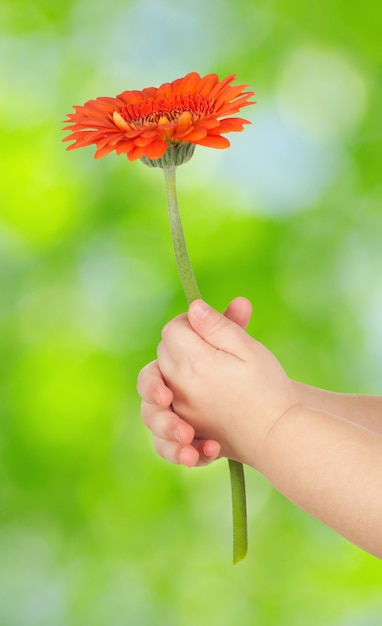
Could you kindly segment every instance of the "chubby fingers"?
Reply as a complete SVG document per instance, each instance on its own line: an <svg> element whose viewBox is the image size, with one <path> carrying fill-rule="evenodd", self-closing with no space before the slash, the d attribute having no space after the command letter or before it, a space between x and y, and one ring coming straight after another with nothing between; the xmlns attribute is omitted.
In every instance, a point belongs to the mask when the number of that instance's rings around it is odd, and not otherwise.
<svg viewBox="0 0 382 626"><path fill-rule="evenodd" d="M212 462L218 458L220 453L220 446L217 441L207 440L194 440L190 445L183 445L171 440L154 437L154 447L159 456L174 464L181 464L188 467L203 466Z"/></svg>
<svg viewBox="0 0 382 626"><path fill-rule="evenodd" d="M179 417L171 408L165 409L149 403L142 402L142 419L146 426L150 429L154 436L154 447L158 455L174 464L182 464L189 467L193 467L197 465L205 465L215 460L220 455L220 445L215 441L194 439L194 429L186 422Z"/></svg>
<svg viewBox="0 0 382 626"><path fill-rule="evenodd" d="M166 386L159 368L157 361L153 361L144 367L139 374L138 378L137 389L142 399L141 410L142 419L146 426L151 430L155 437L165 440L173 440L185 444L190 444L193 440L195 435L194 430L188 423L182 420L172 411L171 406L173 395L170 389Z"/></svg>
<svg viewBox="0 0 382 626"><path fill-rule="evenodd" d="M240 296L233 299L228 306L224 314L224 316L244 329L248 326L251 317L252 311L252 306L250 302L247 298L241 297Z"/></svg>
<svg viewBox="0 0 382 626"><path fill-rule="evenodd" d="M163 407L168 407L172 404L173 396L171 390L167 387L165 383L157 361L152 361L143 368L138 375L137 390L144 403L153 404Z"/></svg>
<svg viewBox="0 0 382 626"><path fill-rule="evenodd" d="M181 314L165 325L162 331L162 341L158 347L158 357L162 371L166 375L166 369L169 364L177 368L186 355L196 357L202 361L218 349L244 361L248 353L248 336L245 331L250 319L252 311L252 305L246 298L236 297L228 306L224 314L219 313L200 299L192 302L189 308L188 314Z"/></svg>
<svg viewBox="0 0 382 626"><path fill-rule="evenodd" d="M192 328L204 342L217 349L240 359L245 360L249 353L248 346L248 336L243 328L247 319L240 319L239 324L233 321L226 315L221 314L201 299L196 299L190 305L188 313L188 320Z"/></svg>
<svg viewBox="0 0 382 626"><path fill-rule="evenodd" d="M156 360L144 367L138 377L137 389L142 399L141 410L142 421L154 435L154 446L157 453L163 458L174 464L181 464L191 467L198 465L205 465L215 460L220 455L220 446L217 441L195 439L195 432L191 425L184 421L172 410L171 405L173 395L170 389L166 386Z"/></svg>

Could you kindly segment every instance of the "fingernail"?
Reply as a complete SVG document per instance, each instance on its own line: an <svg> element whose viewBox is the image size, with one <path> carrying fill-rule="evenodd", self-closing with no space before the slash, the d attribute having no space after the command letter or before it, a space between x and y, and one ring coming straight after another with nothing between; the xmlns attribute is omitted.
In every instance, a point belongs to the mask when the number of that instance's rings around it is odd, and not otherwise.
<svg viewBox="0 0 382 626"><path fill-rule="evenodd" d="M198 319L202 320L207 317L210 311L210 308L203 300L199 300L193 304L192 311L193 315Z"/></svg>

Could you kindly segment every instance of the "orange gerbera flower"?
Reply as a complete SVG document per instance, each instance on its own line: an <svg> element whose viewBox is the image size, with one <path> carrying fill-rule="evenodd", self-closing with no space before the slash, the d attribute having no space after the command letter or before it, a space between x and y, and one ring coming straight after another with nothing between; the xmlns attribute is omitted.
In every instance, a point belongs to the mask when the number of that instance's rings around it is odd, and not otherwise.
<svg viewBox="0 0 382 626"><path fill-rule="evenodd" d="M216 74L209 74L202 78L195 71L170 83L164 83L158 88L151 87L138 91L125 91L116 97L101 97L87 102L82 106L74 106L75 112L67 115L70 125L64 128L72 132L63 141L74 141L69 150L95 144L97 148L94 158L100 158L115 150L119 154L125 153L130 161L140 159L157 160L164 156L168 148L174 152L188 145L192 150L187 158L182 158L177 165L191 157L195 144L220 149L229 147L230 143L227 138L222 135L232 131L243 131L243 124L249 124L247 120L229 117L243 107L255 103L248 100L255 93L242 91L247 85L231 86L236 76L233 74L220 81Z"/></svg>

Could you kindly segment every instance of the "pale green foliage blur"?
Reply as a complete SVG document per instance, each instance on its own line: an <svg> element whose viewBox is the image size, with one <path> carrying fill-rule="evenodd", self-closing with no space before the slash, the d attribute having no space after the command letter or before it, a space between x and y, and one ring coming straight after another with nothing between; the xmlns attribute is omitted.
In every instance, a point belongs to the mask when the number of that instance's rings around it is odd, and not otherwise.
<svg viewBox="0 0 382 626"><path fill-rule="evenodd" d="M240 566L231 566L231 513L227 464L191 471L164 463L154 454L150 436L141 423L135 384L139 369L154 357L163 324L186 308L172 254L161 173L113 154L95 162L92 148L66 153L61 122L72 106L93 98L162 83L194 70L224 76L233 72L256 93L257 104L242 113L254 123L232 138L230 151L197 148L192 161L178 170L179 198L190 253L204 298L222 310L234 295L247 295L255 307L249 331L273 350L292 377L336 390L382 394L381 171L381 4L375 0L308 3L301 0L149 1L104 0L50 1L3 0L0 10L0 104L1 126L0 231L0 626L294 626L372 626L380 623L382 572L380 562L352 546L286 501L254 472L248 470L249 556Z"/></svg>

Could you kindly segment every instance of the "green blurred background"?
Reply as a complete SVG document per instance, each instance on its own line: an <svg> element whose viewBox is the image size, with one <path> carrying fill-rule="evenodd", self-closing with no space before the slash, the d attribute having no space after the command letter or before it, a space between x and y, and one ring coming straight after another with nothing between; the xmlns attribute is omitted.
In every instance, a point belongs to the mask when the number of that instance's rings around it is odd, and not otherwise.
<svg viewBox="0 0 382 626"><path fill-rule="evenodd" d="M381 4L375 0L352 4L341 0L312 4L301 0L121 1L2 0L0 11L1 48L0 323L0 626L342 626L377 626L382 622L381 562L351 545L290 504L253 471L247 471L250 545L247 560L235 567L231 565L231 511L227 465L223 460L206 469L189 470L169 465L154 454L150 435L140 421L135 383L139 369L154 357L163 323L186 308L172 255L161 172L113 155L95 162L92 148L66 153L61 122L73 105L100 96L162 83L193 71L218 73L221 78L232 72L256 91L257 105L244 111L254 124L234 135L228 152L199 148L191 162L178 170L179 198L191 257L204 297L221 311L234 295L246 295L255 305L250 331L273 350L293 378L335 390L381 394L382 390L381 177Z"/></svg>

